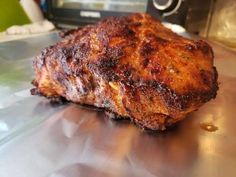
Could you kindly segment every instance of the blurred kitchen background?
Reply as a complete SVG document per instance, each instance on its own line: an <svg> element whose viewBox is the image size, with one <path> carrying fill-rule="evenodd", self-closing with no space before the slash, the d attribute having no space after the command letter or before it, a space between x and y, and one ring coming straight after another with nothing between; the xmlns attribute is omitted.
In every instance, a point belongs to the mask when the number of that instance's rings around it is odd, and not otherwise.
<svg viewBox="0 0 236 177"><path fill-rule="evenodd" d="M178 32L185 31L199 36L236 50L236 0L0 0L0 42L3 41L13 40L48 33L52 33L61 29L73 28L96 22L99 20L108 16L120 16L137 12L147 12L159 19L167 26Z"/></svg>

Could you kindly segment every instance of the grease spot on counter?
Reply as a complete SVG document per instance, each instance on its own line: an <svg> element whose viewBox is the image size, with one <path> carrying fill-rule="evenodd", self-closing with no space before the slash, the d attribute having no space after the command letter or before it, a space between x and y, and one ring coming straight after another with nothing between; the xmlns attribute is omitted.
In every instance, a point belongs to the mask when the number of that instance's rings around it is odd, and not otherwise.
<svg viewBox="0 0 236 177"><path fill-rule="evenodd" d="M200 123L201 130L202 129L209 132L214 132L218 130L218 127L216 126L212 123L207 122L204 122Z"/></svg>

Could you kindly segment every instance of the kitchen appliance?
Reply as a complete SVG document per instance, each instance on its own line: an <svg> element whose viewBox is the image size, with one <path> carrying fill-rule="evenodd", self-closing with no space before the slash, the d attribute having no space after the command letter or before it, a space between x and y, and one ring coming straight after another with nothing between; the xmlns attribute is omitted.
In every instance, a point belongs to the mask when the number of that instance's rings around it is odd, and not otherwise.
<svg viewBox="0 0 236 177"><path fill-rule="evenodd" d="M146 12L157 18L158 18L162 21L165 21L180 25L188 29L191 29L191 32L198 33L206 26L213 2L213 0L204 0L204 7L201 1L195 0L47 0L47 12L48 18L54 22L60 27L70 27L92 23L94 23L105 17L110 16L120 16L130 14L130 13L141 12L141 13Z"/></svg>

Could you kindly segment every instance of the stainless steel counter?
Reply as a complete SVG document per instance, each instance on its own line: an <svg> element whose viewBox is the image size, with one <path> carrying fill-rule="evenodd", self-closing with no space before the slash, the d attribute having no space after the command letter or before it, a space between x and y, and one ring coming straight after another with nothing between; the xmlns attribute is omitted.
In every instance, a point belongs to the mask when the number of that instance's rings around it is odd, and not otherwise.
<svg viewBox="0 0 236 177"><path fill-rule="evenodd" d="M126 122L118 122L107 119L102 112L85 108L75 104L70 104L58 106L52 106L47 99L29 95L30 83L33 77L33 71L31 67L32 57L42 49L58 40L54 33L43 37L0 43L0 177L7 177L80 177L106 176L123 177L155 177L220 177L224 176L231 177L236 176L236 118L236 54L212 43L215 50L215 64L219 73L220 89L216 99L206 104L197 111L192 113L174 128L166 132L153 134L141 132L138 128ZM200 123L209 123L217 127L216 131L210 132L201 128Z"/></svg>

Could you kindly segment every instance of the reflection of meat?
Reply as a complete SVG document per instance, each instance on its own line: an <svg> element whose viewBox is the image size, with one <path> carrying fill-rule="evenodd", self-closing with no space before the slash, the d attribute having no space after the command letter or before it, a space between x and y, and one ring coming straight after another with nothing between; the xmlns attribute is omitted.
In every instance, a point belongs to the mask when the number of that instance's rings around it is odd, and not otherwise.
<svg viewBox="0 0 236 177"><path fill-rule="evenodd" d="M133 137L131 144L130 151L128 155L128 159L132 164L133 169L144 169L154 176L176 177L179 176L192 176L192 171L187 172L189 171L185 169L192 169L195 167L197 159L199 156L199 127L196 123L196 118L191 116L192 118L189 117L181 122L179 125L169 131L162 134L145 134L141 133L137 136Z"/></svg>
<svg viewBox="0 0 236 177"><path fill-rule="evenodd" d="M204 103L215 97L218 88L217 81L217 72L213 65L213 53L211 47L203 41L192 41L179 36L163 26L160 22L145 14L136 14L126 17L111 17L102 21L95 25L91 25L75 31L68 32L69 36L63 35L66 37L60 42L43 50L41 54L34 59L34 68L36 72L36 78L33 83L37 87L34 91L47 97L63 97L70 101L78 103L92 105L104 108L114 113L119 117L124 117L129 118L142 127L154 130L162 130L174 123L182 119L190 112L197 109Z"/></svg>

